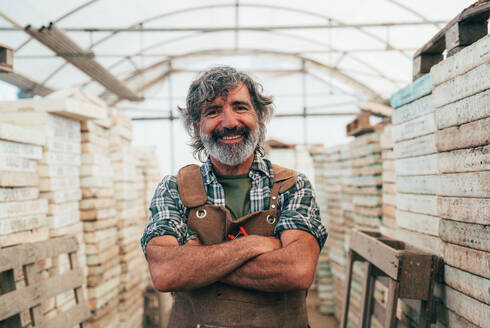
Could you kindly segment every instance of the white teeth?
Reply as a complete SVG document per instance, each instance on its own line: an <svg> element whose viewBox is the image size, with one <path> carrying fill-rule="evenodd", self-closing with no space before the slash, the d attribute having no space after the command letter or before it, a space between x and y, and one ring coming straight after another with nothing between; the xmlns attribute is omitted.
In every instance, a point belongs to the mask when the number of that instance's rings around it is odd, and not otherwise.
<svg viewBox="0 0 490 328"><path fill-rule="evenodd" d="M231 140L235 139L240 138L240 135L235 135L237 136L226 136L222 137L222 139L227 140Z"/></svg>

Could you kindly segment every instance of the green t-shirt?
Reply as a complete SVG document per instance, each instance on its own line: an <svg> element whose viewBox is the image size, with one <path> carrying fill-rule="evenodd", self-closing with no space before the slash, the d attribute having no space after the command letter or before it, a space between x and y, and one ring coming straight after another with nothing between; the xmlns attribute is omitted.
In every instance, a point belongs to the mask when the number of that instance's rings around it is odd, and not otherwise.
<svg viewBox="0 0 490 328"><path fill-rule="evenodd" d="M219 183L223 186L225 195L225 203L226 207L230 212L233 220L237 219L250 213L250 198L251 180L249 177L248 173L241 175L223 175L215 174Z"/></svg>

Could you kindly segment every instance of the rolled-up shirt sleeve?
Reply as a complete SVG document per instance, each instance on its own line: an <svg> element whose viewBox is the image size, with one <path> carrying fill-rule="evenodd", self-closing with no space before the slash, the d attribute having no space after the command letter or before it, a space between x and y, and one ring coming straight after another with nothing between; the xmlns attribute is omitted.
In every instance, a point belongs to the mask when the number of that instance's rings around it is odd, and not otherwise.
<svg viewBox="0 0 490 328"><path fill-rule="evenodd" d="M321 249L325 243L327 238L327 229L321 222L319 207L316 202L311 183L304 174L298 174L295 185L279 196L279 200L278 204L281 209L281 215L274 231L275 235L279 237L282 231L286 230L295 229L302 230L310 233L316 238Z"/></svg>
<svg viewBox="0 0 490 328"><path fill-rule="evenodd" d="M146 257L146 246L151 239L158 236L171 235L177 239L180 245L182 245L189 240L198 237L195 233L188 228L187 221L186 209L180 200L177 187L175 176L166 176L159 184L156 189L149 208L150 212L149 220L141 239L141 244L143 251Z"/></svg>

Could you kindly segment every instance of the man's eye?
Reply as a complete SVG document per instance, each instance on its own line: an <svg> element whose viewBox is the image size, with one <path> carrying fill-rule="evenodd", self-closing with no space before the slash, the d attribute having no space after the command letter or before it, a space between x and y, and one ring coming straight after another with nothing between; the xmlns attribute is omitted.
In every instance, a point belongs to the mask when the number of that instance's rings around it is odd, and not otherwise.
<svg viewBox="0 0 490 328"><path fill-rule="evenodd" d="M209 110L211 111L207 111L205 115L206 116L211 116L216 115L217 111L215 110Z"/></svg>
<svg viewBox="0 0 490 328"><path fill-rule="evenodd" d="M244 111L248 110L248 108L244 106L240 106L239 105L238 110Z"/></svg>

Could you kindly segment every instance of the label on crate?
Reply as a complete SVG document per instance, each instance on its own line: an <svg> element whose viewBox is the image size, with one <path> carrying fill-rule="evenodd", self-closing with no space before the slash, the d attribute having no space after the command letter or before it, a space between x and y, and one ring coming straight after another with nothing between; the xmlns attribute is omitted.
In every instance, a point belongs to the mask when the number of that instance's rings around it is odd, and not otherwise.
<svg viewBox="0 0 490 328"><path fill-rule="evenodd" d="M26 187L12 188L8 188L0 187L0 202L24 201L37 199L39 195L39 189L35 187Z"/></svg>
<svg viewBox="0 0 490 328"><path fill-rule="evenodd" d="M429 175L438 173L438 164L437 160L438 158L438 154L433 154L417 157L399 159L395 160L395 173L397 176L416 175Z"/></svg>
<svg viewBox="0 0 490 328"><path fill-rule="evenodd" d="M430 195L408 194L402 193L396 193L396 207L401 210L417 213L426 214L438 216L437 201L438 196Z"/></svg>
<svg viewBox="0 0 490 328"><path fill-rule="evenodd" d="M414 157L423 155L427 155L437 153L436 142L436 138L434 133L412 139L399 142L394 145L394 156L398 159L410 157Z"/></svg>
<svg viewBox="0 0 490 328"><path fill-rule="evenodd" d="M436 124L438 129L442 129L475 121L485 118L490 117L490 89L485 91L450 104L444 106L437 109L436 114Z"/></svg>
<svg viewBox="0 0 490 328"><path fill-rule="evenodd" d="M98 165L105 167L113 165L112 164L111 159L106 155L108 154L84 154L82 153L81 157L81 161L82 165L87 165L91 164Z"/></svg>
<svg viewBox="0 0 490 328"><path fill-rule="evenodd" d="M410 139L432 133L436 132L435 121L435 114L431 113L426 115L422 116L410 121L402 123L398 125L394 125L393 130L393 138L395 143L404 140Z"/></svg>
<svg viewBox="0 0 490 328"><path fill-rule="evenodd" d="M476 42L464 48L460 51L452 56L448 57L444 60L432 67L430 72L431 80L434 85L438 85L446 81L454 78L480 65L490 61L490 36L487 35Z"/></svg>
<svg viewBox="0 0 490 328"><path fill-rule="evenodd" d="M8 202L4 203L0 203L0 218L10 218L14 217L34 215L41 214L46 214L48 209L47 208L47 200L30 200L32 201Z"/></svg>
<svg viewBox="0 0 490 328"><path fill-rule="evenodd" d="M42 158L42 147L40 146L9 141L4 140L0 140L0 156L10 156L39 160Z"/></svg>
<svg viewBox="0 0 490 328"><path fill-rule="evenodd" d="M438 197L438 215L442 217L457 221L467 222L471 223L488 224L488 212L490 208L490 198L471 198L463 197L465 198L453 197Z"/></svg>
<svg viewBox="0 0 490 328"><path fill-rule="evenodd" d="M47 221L45 214L39 214L35 215L18 217L13 217L0 220L0 235L5 235L23 231L30 230L42 227L46 225Z"/></svg>
<svg viewBox="0 0 490 328"><path fill-rule="evenodd" d="M81 153L81 145L79 141L71 141L60 138L47 138L45 146L45 150L48 150L58 152L66 152L70 153L79 154Z"/></svg>
<svg viewBox="0 0 490 328"><path fill-rule="evenodd" d="M485 146L456 150L448 152L443 152L438 154L438 167L440 173L449 173L483 171L490 171L490 145Z"/></svg>
<svg viewBox="0 0 490 328"><path fill-rule="evenodd" d="M490 128L490 117L462 125L458 127L452 127L436 131L436 145L439 151L445 151L464 148L480 146L489 144Z"/></svg>
<svg viewBox="0 0 490 328"><path fill-rule="evenodd" d="M409 212L397 209L395 216L398 227L409 230L417 232L434 236L439 236L440 217L424 214Z"/></svg>
<svg viewBox="0 0 490 328"><path fill-rule="evenodd" d="M433 92L433 102L435 107L439 107L467 97L475 94L490 88L490 79L487 77L490 76L490 63L486 63L475 68L463 75L458 76L436 87Z"/></svg>
<svg viewBox="0 0 490 328"><path fill-rule="evenodd" d="M419 117L430 113L434 111L434 108L432 100L432 96L430 94L426 96L403 106L393 111L392 118L392 124L398 124L412 120Z"/></svg>
<svg viewBox="0 0 490 328"><path fill-rule="evenodd" d="M78 154L74 154L62 152L46 151L44 151L43 158L41 162L41 163L46 164L69 165L80 166L80 155Z"/></svg>
<svg viewBox="0 0 490 328"><path fill-rule="evenodd" d="M0 161L0 170L4 171L21 172L37 172L37 161L23 158L19 157L9 156L2 156L2 158Z"/></svg>
<svg viewBox="0 0 490 328"><path fill-rule="evenodd" d="M25 127L20 127L12 124L0 123L0 139L10 141L43 146L45 142L45 138L43 134L37 131L32 130Z"/></svg>

